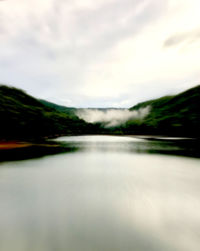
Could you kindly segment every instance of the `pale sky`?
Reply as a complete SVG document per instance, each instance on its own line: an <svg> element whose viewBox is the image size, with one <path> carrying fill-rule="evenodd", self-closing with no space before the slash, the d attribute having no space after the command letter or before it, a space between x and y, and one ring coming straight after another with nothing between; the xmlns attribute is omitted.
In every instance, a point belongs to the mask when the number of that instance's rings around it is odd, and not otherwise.
<svg viewBox="0 0 200 251"><path fill-rule="evenodd" d="M176 93L199 84L200 70L200 0L195 0L0 0L0 83L7 84L24 89L31 95L67 106L84 107L130 107L141 101Z"/></svg>

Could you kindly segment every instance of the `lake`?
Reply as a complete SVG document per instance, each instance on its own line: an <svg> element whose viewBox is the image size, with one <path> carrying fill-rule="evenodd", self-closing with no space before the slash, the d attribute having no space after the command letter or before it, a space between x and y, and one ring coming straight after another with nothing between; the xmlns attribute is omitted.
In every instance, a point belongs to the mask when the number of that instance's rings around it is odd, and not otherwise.
<svg viewBox="0 0 200 251"><path fill-rule="evenodd" d="M182 140L155 140L132 137L106 136L78 136L76 137L64 137L54 140L66 146L67 151L60 154L48 155L42 157L23 160L2 162L0 166L0 250L5 251L101 251L194 251L200 250L200 164L199 151L193 142Z"/></svg>

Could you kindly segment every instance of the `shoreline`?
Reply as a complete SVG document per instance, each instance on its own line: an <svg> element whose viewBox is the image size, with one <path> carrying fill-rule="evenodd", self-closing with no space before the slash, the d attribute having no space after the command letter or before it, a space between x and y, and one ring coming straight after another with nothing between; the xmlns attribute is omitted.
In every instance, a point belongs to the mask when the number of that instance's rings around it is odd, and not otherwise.
<svg viewBox="0 0 200 251"><path fill-rule="evenodd" d="M7 150L11 149L24 148L32 146L33 144L31 143L19 141L0 141L0 150Z"/></svg>
<svg viewBox="0 0 200 251"><path fill-rule="evenodd" d="M155 135L115 135L105 134L103 135L99 134L99 136L109 136L132 137L140 139L153 140L193 140L196 138L188 137L174 137L159 135L161 136ZM25 148L30 147L36 145L33 143L25 141L9 140L8 141L4 140L0 140L0 151L3 150L9 150L21 148ZM63 136L58 136L54 138L50 138L52 139L55 140L60 137L62 137L73 136L71 135L65 135L67 136L61 135ZM41 141L39 144L41 146L49 146L51 145L46 142L41 144ZM80 135L72 135L74 136L80 136ZM90 135L83 135L85 136L92 136ZM93 135L94 136L97 136L97 134L96 134ZM38 144L38 143L36 144L37 146ZM53 146L52 144L51 146ZM48 139L49 141L49 138Z"/></svg>

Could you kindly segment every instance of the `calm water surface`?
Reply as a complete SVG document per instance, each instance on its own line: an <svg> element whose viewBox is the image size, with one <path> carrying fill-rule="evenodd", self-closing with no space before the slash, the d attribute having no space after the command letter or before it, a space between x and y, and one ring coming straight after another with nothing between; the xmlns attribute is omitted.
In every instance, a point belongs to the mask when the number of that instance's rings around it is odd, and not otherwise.
<svg viewBox="0 0 200 251"><path fill-rule="evenodd" d="M65 137L57 139L73 150L62 154L52 155L40 158L21 161L4 162L0 164L0 251L119 251L200 251L200 159L191 157L177 156L183 150L188 153L191 149L180 149L179 145L163 142L157 143L141 139L126 137L98 136L84 136L80 137Z"/></svg>

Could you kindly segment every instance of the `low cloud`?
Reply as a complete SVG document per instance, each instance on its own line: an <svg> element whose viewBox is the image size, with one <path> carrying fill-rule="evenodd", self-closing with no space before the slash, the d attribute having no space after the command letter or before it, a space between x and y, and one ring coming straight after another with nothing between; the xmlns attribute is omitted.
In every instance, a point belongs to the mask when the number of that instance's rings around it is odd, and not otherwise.
<svg viewBox="0 0 200 251"><path fill-rule="evenodd" d="M139 120L143 119L149 114L150 110L150 106L147 106L147 107L136 110L131 111L127 109L104 109L106 110L98 109L79 109L76 113L77 116L87 122L92 123L102 123L107 127L111 127L118 126L128 121L129 120Z"/></svg>
<svg viewBox="0 0 200 251"><path fill-rule="evenodd" d="M194 42L200 39L200 29L196 29L191 31L179 33L173 35L167 38L164 43L164 47L171 47L176 46L182 43L186 43L189 44Z"/></svg>
<svg viewBox="0 0 200 251"><path fill-rule="evenodd" d="M0 0L0 47L4 49L0 51L0 82L5 84L9 83L26 91L32 95L68 106L85 107L127 107L145 100L155 98L184 88L187 81L187 88L192 87L199 78L199 31L200 27L199 18L200 1L196 0L122 0L62 0L58 1L54 0L43 1L39 0ZM175 48L179 43L187 46L187 50L165 50ZM71 100L70 105L68 101L63 100Z"/></svg>

